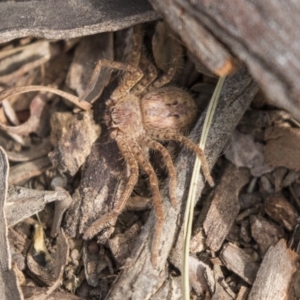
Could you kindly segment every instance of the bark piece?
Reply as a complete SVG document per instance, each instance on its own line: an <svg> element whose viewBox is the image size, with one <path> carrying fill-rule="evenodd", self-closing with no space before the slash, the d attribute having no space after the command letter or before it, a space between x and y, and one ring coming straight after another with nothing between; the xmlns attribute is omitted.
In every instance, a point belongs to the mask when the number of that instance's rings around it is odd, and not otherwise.
<svg viewBox="0 0 300 300"><path fill-rule="evenodd" d="M57 112L52 115L51 120L51 141L55 149L48 155L53 165L58 168L59 172L66 175L74 176L85 161L91 150L92 145L99 136L101 130L99 125L95 124L92 112L80 112L76 114L73 114L69 112Z"/></svg>
<svg viewBox="0 0 300 300"><path fill-rule="evenodd" d="M7 158L5 153L2 147L0 147L0 211L0 246L0 284L1 296L3 300L9 300L14 299L18 300L24 299L18 282L17 275L11 264L11 257L9 249L8 232L7 223L4 209L7 195L8 181L8 176L9 166Z"/></svg>
<svg viewBox="0 0 300 300"><path fill-rule="evenodd" d="M274 220L276 221L289 231L292 231L298 223L299 217L296 210L282 195L278 194L276 195L272 195L268 197L267 198L265 202L265 210L268 215Z"/></svg>
<svg viewBox="0 0 300 300"><path fill-rule="evenodd" d="M197 0L193 1L177 0L150 0L154 8L163 15L175 32L179 34L188 49L192 52L212 71L227 70L231 60L226 60L228 56L227 50L246 64L253 76L260 85L263 91L274 104L286 109L299 119L300 115L299 103L300 95L300 88L298 83L300 75L300 50L298 42L300 38L299 32L293 29L300 27L300 21L298 17L300 10L300 3L291 1L287 3L277 1L245 1L235 0L225 5L219 1L208 0L204 1Z"/></svg>
<svg viewBox="0 0 300 300"><path fill-rule="evenodd" d="M134 224L127 230L124 233L115 235L113 238L109 239L108 244L111 251L114 257L120 265L124 265L125 261L130 254L132 249L132 245L135 241L137 237L140 232L142 225L143 224L136 223Z"/></svg>
<svg viewBox="0 0 300 300"><path fill-rule="evenodd" d="M265 135L265 139L267 142L265 148L265 159L266 163L272 166L277 167L286 167L286 168L299 171L300 169L300 144L299 140L300 134L300 130L297 128L271 127L266 130Z"/></svg>
<svg viewBox="0 0 300 300"><path fill-rule="evenodd" d="M249 181L250 177L249 170L237 168L234 165L230 164L226 169L218 186L216 187L215 194L203 225L205 232L207 236L206 243L213 251L218 251L220 248L234 222L235 219L238 214L240 208L238 198L239 193L241 188Z"/></svg>
<svg viewBox="0 0 300 300"><path fill-rule="evenodd" d="M125 2L121 0L116 1L102 0L92 0L83 2L79 0L68 0L61 3L58 8L56 1L28 1L24 2L2 1L0 7L0 19L2 20L0 30L0 43L25 36L32 36L51 39L68 39L81 36L95 34L101 32L106 32L119 30L136 24L154 20L159 18L159 15L152 9L150 4L145 0L128 0ZM26 18L20 18L21 15L26 15Z"/></svg>
<svg viewBox="0 0 300 300"><path fill-rule="evenodd" d="M291 283L293 275L296 270L296 262L298 258L297 254L291 250L287 248L286 243L282 238L275 246L271 246L265 256L259 269L248 299L251 300L285 299L289 299L289 287Z"/></svg>
<svg viewBox="0 0 300 300"><path fill-rule="evenodd" d="M247 283L251 285L254 282L259 266L252 258L241 249L232 243L227 243L223 248L220 254L220 257L225 266L243 279Z"/></svg>
<svg viewBox="0 0 300 300"><path fill-rule="evenodd" d="M257 243L259 247L260 252L262 256L264 255L270 246L276 244L283 236L284 238L284 231L280 227L273 223L268 221L264 218L258 215L256 216L252 216L250 217L251 229L251 234Z"/></svg>
<svg viewBox="0 0 300 300"><path fill-rule="evenodd" d="M165 271L165 263L171 250L174 245L174 240L179 236L174 253L171 258L172 263L180 269L181 267L182 239L181 233L183 232L180 205L186 198L192 169L194 161L189 152L184 150L178 158L177 165L178 182L176 191L178 202L176 209L171 206L168 195L168 183L162 191L163 199L163 207L165 214L165 221L162 236L163 243L160 244L159 268L154 269L150 261L151 255L150 248L153 229L155 222L155 216L152 211L133 249L130 259L112 288L108 294L107 299L128 299L132 298L145 299L155 296L159 289L164 283L169 281L169 277ZM236 125L257 91L257 85L254 83L246 70L243 70L233 76L228 78L225 83L211 130L209 134L206 149L206 156L211 167L217 159L233 129ZM200 131L204 120L203 115L195 127L192 136L195 141L195 133ZM204 186L204 182L202 176L200 176L198 187L200 192ZM232 116L236 116L234 121ZM125 290L124 287L130 287Z"/></svg>

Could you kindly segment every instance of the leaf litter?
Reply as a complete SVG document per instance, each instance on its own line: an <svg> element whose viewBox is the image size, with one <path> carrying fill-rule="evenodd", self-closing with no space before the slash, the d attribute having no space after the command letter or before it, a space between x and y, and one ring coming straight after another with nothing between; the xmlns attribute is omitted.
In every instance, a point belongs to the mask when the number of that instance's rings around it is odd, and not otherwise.
<svg viewBox="0 0 300 300"><path fill-rule="evenodd" d="M31 38L4 47L0 53L1 61L0 78L1 88L8 96L12 88L18 87L20 94L5 99L0 109L0 144L4 149L1 153L1 195L2 199L1 236L1 270L0 284L6 292L5 299L111 299L109 291L122 268L127 268L134 243L138 246L141 231L149 214L149 191L143 179L138 183L127 210L110 230L90 241L83 241L80 235L90 223L111 210L115 197L121 193L124 187L124 166L117 148L107 138L107 131L102 125L104 121L104 102L115 83L116 73L103 69L89 93L84 92L96 62L101 58L121 60L130 29L114 33L106 33L69 41L37 41ZM190 258L190 280L193 296L246 299L273 299L278 295L296 300L300 295L293 278L299 278L299 271L295 263L299 252L299 211L300 207L299 156L299 127L287 112L271 109L261 94L253 106L247 112L229 139L223 155L219 157L214 172L217 184L215 190L206 189L196 207ZM203 95L201 89L216 84L216 79L206 75L199 75L189 56L184 56L185 64L194 68L193 74L185 79L178 77L202 102L198 106L203 108ZM181 295L180 280L175 279L181 274L172 258L168 270L173 290L167 295ZM161 183L167 178L159 157L152 153L152 162L160 172ZM56 95L58 88L75 95L69 98L78 108ZM158 65L163 67L164 56L158 56L164 47L155 50L154 58ZM51 86L46 92L39 92L34 86ZM4 150L7 154L10 166L8 171ZM275 282L278 289L266 288ZM151 294L158 293L154 283ZM179 151L171 143L166 147L175 148L174 153ZM33 86L23 90L22 86ZM191 72L182 71L185 76ZM277 277L283 272L285 276Z"/></svg>

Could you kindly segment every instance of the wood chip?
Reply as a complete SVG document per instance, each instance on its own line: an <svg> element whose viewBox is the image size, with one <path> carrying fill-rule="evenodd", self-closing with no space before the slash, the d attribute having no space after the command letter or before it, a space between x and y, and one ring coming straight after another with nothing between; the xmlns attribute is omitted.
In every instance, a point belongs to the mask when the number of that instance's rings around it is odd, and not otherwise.
<svg viewBox="0 0 300 300"><path fill-rule="evenodd" d="M259 269L248 299L251 300L258 300L289 299L289 288L292 281L292 277L296 270L296 262L298 258L297 254L291 250L287 248L286 243L282 238L275 246L271 246L265 256Z"/></svg>
<svg viewBox="0 0 300 300"><path fill-rule="evenodd" d="M279 194L275 194L277 195L271 195L265 199L265 210L268 215L274 220L280 224L286 229L289 231L293 230L297 224L299 219L299 216L294 206L289 202L281 195Z"/></svg>
<svg viewBox="0 0 300 300"><path fill-rule="evenodd" d="M219 184L216 188L215 194L208 213L203 225L207 237L206 244L214 251L218 251L220 248L234 222L235 219L238 214L240 208L238 198L239 193L241 188L249 181L250 177L249 170L237 168L233 165L229 164L225 171Z"/></svg>
<svg viewBox="0 0 300 300"><path fill-rule="evenodd" d="M227 243L223 248L220 254L220 257L225 266L239 276L246 282L251 285L253 283L257 273L259 266L254 260L239 247L231 243Z"/></svg>
<svg viewBox="0 0 300 300"><path fill-rule="evenodd" d="M250 217L251 230L251 234L254 239L257 243L258 244L261 255L263 256L270 246L276 244L281 238L285 236L283 229L274 223L267 220L261 216L257 215L254 215Z"/></svg>

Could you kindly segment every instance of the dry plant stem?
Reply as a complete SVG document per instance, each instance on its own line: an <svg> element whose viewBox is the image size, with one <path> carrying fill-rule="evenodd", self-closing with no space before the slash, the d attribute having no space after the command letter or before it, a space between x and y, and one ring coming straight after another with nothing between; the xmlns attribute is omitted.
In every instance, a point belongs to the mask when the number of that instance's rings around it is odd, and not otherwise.
<svg viewBox="0 0 300 300"><path fill-rule="evenodd" d="M48 92L56 94L64 98L80 108L84 110L89 110L91 107L90 103L89 103L85 101L81 101L77 97L70 94L54 88L45 86L25 86L23 87L18 87L10 88L6 89L0 93L0 102L5 99L11 96L29 92L36 92L34 91L43 92Z"/></svg>
<svg viewBox="0 0 300 300"><path fill-rule="evenodd" d="M182 206L186 198L191 174L190 171L194 163L194 159L192 158L188 149L185 149L177 159L178 180L176 192L178 204L175 209L171 205L167 195L168 186L166 185L163 192L163 202L164 220L161 239L162 243L159 244L158 268L154 268L150 262L151 252L149 245L151 241L155 219L154 211L150 216L137 242L130 259L112 288L107 299L149 299L157 294L160 287L164 286L169 287L168 280L171 280L166 272L165 266L167 259L181 228L182 220ZM233 76L226 79L223 90L207 142L206 152L210 168L215 163L233 129L234 129L256 93L258 88L247 71L243 69ZM182 245L182 238L179 238L175 246L178 250L177 257L170 257L177 267L180 268L180 261ZM202 117L198 122L193 132L200 133L204 118ZM200 193L204 186L204 178L200 176L198 187ZM130 287L124 291L124 286ZM170 296L171 290L166 293Z"/></svg>

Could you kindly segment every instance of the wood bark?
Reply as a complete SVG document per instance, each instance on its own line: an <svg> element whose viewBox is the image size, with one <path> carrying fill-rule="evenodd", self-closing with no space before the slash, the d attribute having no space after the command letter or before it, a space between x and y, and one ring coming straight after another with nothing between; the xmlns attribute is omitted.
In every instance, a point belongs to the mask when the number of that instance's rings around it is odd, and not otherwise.
<svg viewBox="0 0 300 300"><path fill-rule="evenodd" d="M264 1L256 0L252 1L240 0L235 0L228 2L207 0L203 1L197 0L192 1L178 0L150 0L155 9L160 12L176 33L178 33L190 51L212 71L217 74L233 71L237 64L234 57L245 63L252 74L272 103L290 111L296 118L300 120L300 88L298 83L300 75L300 46L298 42L300 38L300 31L295 29L300 27L299 15L300 11L300 3L296 1L280 1L276 0Z"/></svg>

